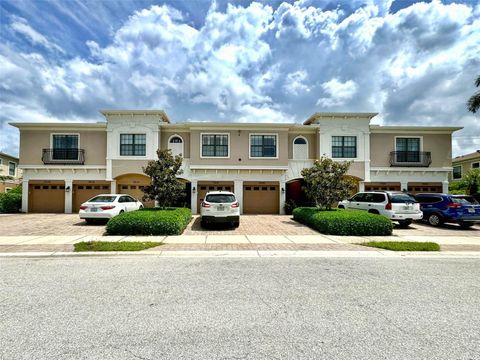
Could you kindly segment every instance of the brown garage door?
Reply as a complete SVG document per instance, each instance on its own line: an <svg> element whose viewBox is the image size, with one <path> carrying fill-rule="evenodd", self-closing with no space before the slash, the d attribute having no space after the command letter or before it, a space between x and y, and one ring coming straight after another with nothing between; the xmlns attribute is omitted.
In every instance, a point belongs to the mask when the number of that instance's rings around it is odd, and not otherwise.
<svg viewBox="0 0 480 360"><path fill-rule="evenodd" d="M100 194L110 193L110 183L105 183L92 181L90 182L74 182L73 187L73 212L78 212L80 205L88 200L93 197Z"/></svg>
<svg viewBox="0 0 480 360"><path fill-rule="evenodd" d="M244 183L243 194L243 213L248 214L279 214L279 185L276 183Z"/></svg>
<svg viewBox="0 0 480 360"><path fill-rule="evenodd" d="M38 213L64 213L65 195L65 188L64 183L34 183L29 185L29 192L28 196L29 198L28 202L29 212Z"/></svg>
<svg viewBox="0 0 480 360"><path fill-rule="evenodd" d="M198 189L197 202L197 208L199 213L200 211L200 205L203 200L204 199L206 194L211 191L222 191L220 190L233 192L234 190L234 183L232 182L199 182L197 185Z"/></svg>
<svg viewBox="0 0 480 360"><path fill-rule="evenodd" d="M145 207L154 207L155 201L143 201L142 199L144 194L142 190L144 187L150 185L150 178L144 175L138 174L129 174L117 177L117 192L121 194L127 194L137 199L143 203Z"/></svg>
<svg viewBox="0 0 480 360"><path fill-rule="evenodd" d="M417 182L415 183L408 183L408 192L413 194L420 193L442 193L442 184L440 183L421 183Z"/></svg>
<svg viewBox="0 0 480 360"><path fill-rule="evenodd" d="M376 183L365 183L365 191L373 191L377 190L390 191L400 191L401 187L400 183L392 182L380 182Z"/></svg>

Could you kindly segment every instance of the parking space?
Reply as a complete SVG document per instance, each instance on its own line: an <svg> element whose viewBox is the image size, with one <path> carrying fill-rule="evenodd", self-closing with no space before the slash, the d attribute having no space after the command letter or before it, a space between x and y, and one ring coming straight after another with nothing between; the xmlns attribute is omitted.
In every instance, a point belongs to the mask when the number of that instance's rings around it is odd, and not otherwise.
<svg viewBox="0 0 480 360"><path fill-rule="evenodd" d="M105 230L105 224L87 225L84 221L79 219L78 214L0 214L0 236L37 236L54 235L61 236L92 235L96 236L103 235ZM317 232L293 220L291 216L285 215L242 215L239 228L233 228L226 226L215 226L205 229L200 226L200 218L196 214L185 231L184 235L298 235L315 235ZM424 223L415 223L405 229L396 227L393 235L406 236L467 236L480 237L480 225L465 230L455 225L445 225L438 228L430 226Z"/></svg>

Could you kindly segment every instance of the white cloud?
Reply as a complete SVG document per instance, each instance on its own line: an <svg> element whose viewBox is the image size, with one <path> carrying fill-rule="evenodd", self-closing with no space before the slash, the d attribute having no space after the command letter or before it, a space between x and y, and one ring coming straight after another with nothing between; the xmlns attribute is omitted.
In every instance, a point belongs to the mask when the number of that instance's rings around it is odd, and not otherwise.
<svg viewBox="0 0 480 360"><path fill-rule="evenodd" d="M61 47L54 43L50 41L43 35L39 33L31 27L28 23L26 19L16 16L12 16L13 20L10 26L12 30L25 36L29 41L35 45L40 45L47 49L51 50L55 50L59 52L64 53L64 51Z"/></svg>
<svg viewBox="0 0 480 360"><path fill-rule="evenodd" d="M327 96L321 98L317 101L317 105L328 107L338 106L345 105L347 101L351 99L356 94L357 90L357 85L354 81L350 80L343 82L343 83L337 79L334 78L329 81L322 83L321 86Z"/></svg>
<svg viewBox="0 0 480 360"><path fill-rule="evenodd" d="M478 118L466 111L465 102L475 90L473 83L479 69L478 46L480 42L480 7L454 3L446 5L438 1L412 4L393 14L388 12L391 1L378 4L371 0L343 1L344 6L324 11L316 1L305 0L292 3L282 3L275 9L255 2L247 6L228 5L222 11L213 4L200 26L194 27L183 13L171 6L155 6L132 13L112 34L108 42L88 41L89 56L59 57L57 46L53 41L30 26L24 18L12 16L11 30L25 37L31 43L53 51L41 52L35 47L28 51L12 42L0 42L0 91L0 121L42 119L74 119L89 121L101 119L97 109L108 107L143 108L164 108L174 121L197 120L276 122L300 121L316 111L380 111L383 124L425 124L465 126L467 135L480 137ZM472 137L454 142L456 153L470 151L479 146Z"/></svg>

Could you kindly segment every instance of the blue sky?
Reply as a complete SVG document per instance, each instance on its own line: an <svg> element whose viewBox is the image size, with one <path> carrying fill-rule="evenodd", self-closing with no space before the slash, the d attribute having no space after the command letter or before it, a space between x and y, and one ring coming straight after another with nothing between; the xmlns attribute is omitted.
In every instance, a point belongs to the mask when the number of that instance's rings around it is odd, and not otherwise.
<svg viewBox="0 0 480 360"><path fill-rule="evenodd" d="M454 137L454 156L480 148L480 118L467 112L465 104L469 96L475 92L474 80L480 73L480 6L477 1L452 2L380 1L365 0L325 1L189 1L152 2L148 1L2 1L0 8L0 151L18 155L18 131L7 124L11 121L103 121L97 110L104 108L164 109L173 121L301 122L316 111L356 111L379 112L377 123L393 125L433 125L464 126Z"/></svg>

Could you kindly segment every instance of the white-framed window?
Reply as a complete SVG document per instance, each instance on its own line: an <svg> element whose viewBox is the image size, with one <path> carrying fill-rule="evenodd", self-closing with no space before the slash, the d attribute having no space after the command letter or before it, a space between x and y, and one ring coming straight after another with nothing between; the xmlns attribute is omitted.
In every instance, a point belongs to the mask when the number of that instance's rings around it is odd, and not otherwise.
<svg viewBox="0 0 480 360"><path fill-rule="evenodd" d="M11 176L15 177L16 175L16 166L17 166L15 162L13 162L9 161L9 176Z"/></svg>
<svg viewBox="0 0 480 360"><path fill-rule="evenodd" d="M168 149L170 149L173 156L177 156L178 155L183 157L184 151L184 143L183 138L179 135L176 134L171 136L170 137L168 141Z"/></svg>
<svg viewBox="0 0 480 360"><path fill-rule="evenodd" d="M52 148L51 159L54 160L75 160L79 159L80 134L76 133L51 133L51 150Z"/></svg>
<svg viewBox="0 0 480 360"><path fill-rule="evenodd" d="M146 133L133 133L131 134L120 134L120 156L146 156Z"/></svg>
<svg viewBox="0 0 480 360"><path fill-rule="evenodd" d="M278 134L266 133L267 134L253 133L249 135L249 157L253 159L260 158L267 158L274 159L278 158Z"/></svg>
<svg viewBox="0 0 480 360"><path fill-rule="evenodd" d="M461 179L462 177L462 166L460 165L455 165L457 166L453 166L453 168L452 175L453 179Z"/></svg>
<svg viewBox="0 0 480 360"><path fill-rule="evenodd" d="M475 162L471 164L471 168L473 169L477 169L480 168L480 162Z"/></svg>
<svg viewBox="0 0 480 360"><path fill-rule="evenodd" d="M415 163L421 161L421 153L423 145L422 142L422 137L416 137L396 136L395 141L396 161L403 163Z"/></svg>
<svg viewBox="0 0 480 360"><path fill-rule="evenodd" d="M298 135L300 136L295 137L293 141L293 159L300 160L308 159L309 158L308 147L308 141L304 136Z"/></svg>
<svg viewBox="0 0 480 360"><path fill-rule="evenodd" d="M201 158L230 158L230 133L200 133L201 138L200 145L200 154Z"/></svg>
<svg viewBox="0 0 480 360"><path fill-rule="evenodd" d="M357 136L332 136L332 158L357 158Z"/></svg>

